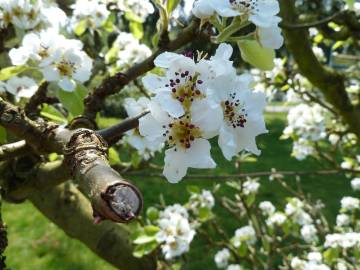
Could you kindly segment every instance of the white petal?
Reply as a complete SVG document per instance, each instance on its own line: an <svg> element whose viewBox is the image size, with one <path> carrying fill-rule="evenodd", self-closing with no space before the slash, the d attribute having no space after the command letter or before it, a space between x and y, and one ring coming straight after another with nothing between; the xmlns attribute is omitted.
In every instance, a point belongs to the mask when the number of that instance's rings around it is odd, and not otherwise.
<svg viewBox="0 0 360 270"><path fill-rule="evenodd" d="M237 155L237 149L235 136L235 130L233 130L229 127L225 125L222 125L224 126L220 129L220 133L218 139L218 143L220 147L225 158L230 161L231 160L233 156Z"/></svg>
<svg viewBox="0 0 360 270"><path fill-rule="evenodd" d="M164 175L170 183L176 183L178 182L186 175L188 166L187 167L186 160L186 155L181 151L177 151L176 152L174 148L172 148L165 151L165 158L164 162L165 162L163 173Z"/></svg>
<svg viewBox="0 0 360 270"><path fill-rule="evenodd" d="M166 82L165 84L163 77L158 76L154 74L150 74L143 77L142 81L144 85L145 88L153 93L157 92L155 91L156 89L165 87Z"/></svg>
<svg viewBox="0 0 360 270"><path fill-rule="evenodd" d="M192 119L192 123L196 126L200 128L203 133L203 137L208 139L213 137L217 135L220 127L223 121L223 113L222 109L219 105L211 102L208 98L200 100L194 100L191 107Z"/></svg>
<svg viewBox="0 0 360 270"><path fill-rule="evenodd" d="M59 81L58 84L62 89L68 92L73 92L75 90L76 84L74 80L67 78L69 77L65 77Z"/></svg>
<svg viewBox="0 0 360 270"><path fill-rule="evenodd" d="M159 103L162 108L173 117L177 118L183 116L185 112L183 107L181 103L173 97L171 92L167 89L165 90L157 93L157 94L154 99L155 101Z"/></svg>
<svg viewBox="0 0 360 270"><path fill-rule="evenodd" d="M209 0L199 0L194 3L194 8L193 6L192 12L195 16L201 19L205 19L211 17L215 12Z"/></svg>
<svg viewBox="0 0 360 270"><path fill-rule="evenodd" d="M284 38L281 34L281 32L280 28L276 25L274 26L269 27L263 28L265 27L259 27L257 30L258 35L260 44L265 48L278 49L282 46L284 42Z"/></svg>
<svg viewBox="0 0 360 270"><path fill-rule="evenodd" d="M195 139L190 148L186 150L185 150L187 159L186 157L188 167L201 169L204 168L215 168L216 164L212 158L210 152L211 146L208 140L199 138L201 139Z"/></svg>
<svg viewBox="0 0 360 270"><path fill-rule="evenodd" d="M229 60L231 57L233 53L233 49L231 45L225 43L221 43L217 49L215 55L211 58L213 59L217 59L217 58L225 60Z"/></svg>
<svg viewBox="0 0 360 270"><path fill-rule="evenodd" d="M148 114L140 119L139 122L139 131L141 135L152 141L161 138L163 138L163 142L166 139L163 136L163 132L162 123L156 121L154 117L150 114Z"/></svg>
<svg viewBox="0 0 360 270"><path fill-rule="evenodd" d="M154 62L155 66L163 68L168 68L172 65L174 61L177 61L182 59L186 57L175 53L169 52L165 52L161 54L154 60Z"/></svg>
<svg viewBox="0 0 360 270"><path fill-rule="evenodd" d="M56 81L60 79L60 75L58 70L55 68L51 66L47 66L42 69L42 73L44 77L47 81Z"/></svg>
<svg viewBox="0 0 360 270"><path fill-rule="evenodd" d="M13 65L24 65L28 61L30 53L29 52L25 47L21 47L17 49L11 49L9 53L9 56Z"/></svg>

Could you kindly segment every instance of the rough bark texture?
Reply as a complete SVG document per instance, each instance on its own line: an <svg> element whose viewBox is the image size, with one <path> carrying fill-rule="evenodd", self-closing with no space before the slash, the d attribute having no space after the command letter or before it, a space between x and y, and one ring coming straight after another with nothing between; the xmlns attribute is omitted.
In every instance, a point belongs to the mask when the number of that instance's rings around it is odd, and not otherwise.
<svg viewBox="0 0 360 270"><path fill-rule="evenodd" d="M132 254L132 247L129 241L129 231L126 226L110 222L104 222L99 225L92 224L92 210L86 198L73 184L67 183L47 190L41 193L34 194L30 197L30 201L47 217L64 231L68 235L83 242L89 248L98 255L119 269L128 270L152 270L156 269L156 263L154 259L146 257L141 259L135 258Z"/></svg>
<svg viewBox="0 0 360 270"><path fill-rule="evenodd" d="M284 29L286 45L289 51L290 51L299 67L300 72L316 87L323 93L327 101L331 104L342 119L359 138L360 136L360 108L352 105L346 92L345 87L345 77L341 74L333 70L322 65L317 59L313 52L307 29ZM285 23L296 24L298 16L295 9L294 0L280 0L281 10L281 15Z"/></svg>

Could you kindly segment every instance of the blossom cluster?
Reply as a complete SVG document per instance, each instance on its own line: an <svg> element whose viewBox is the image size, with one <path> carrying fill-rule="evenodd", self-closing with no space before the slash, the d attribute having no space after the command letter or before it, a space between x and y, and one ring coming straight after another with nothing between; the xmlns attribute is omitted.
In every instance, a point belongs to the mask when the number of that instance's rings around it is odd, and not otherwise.
<svg viewBox="0 0 360 270"><path fill-rule="evenodd" d="M188 168L214 168L216 164L210 154L211 145L208 140L218 135L218 143L226 159L230 160L241 151L246 150L259 156L260 152L256 145L255 136L267 132L263 116L263 110L266 104L264 94L251 90L252 77L248 75L238 76L230 58L232 54L232 46L221 43L215 55L209 59L201 58L197 59L183 55L166 52L158 56L154 62L156 66L164 70L164 75L149 74L143 78L144 85L153 95L149 104L150 114L140 119L139 128L140 134L152 141L160 140L168 145L165 154L165 164L163 173L168 180L173 183L177 182L185 176Z"/></svg>
<svg viewBox="0 0 360 270"><path fill-rule="evenodd" d="M70 20L70 27L74 30L82 23L89 27L94 29L103 25L107 19L110 14L110 12L105 4L98 0L77 0L71 7L73 10L72 16Z"/></svg>
<svg viewBox="0 0 360 270"><path fill-rule="evenodd" d="M192 13L199 18L204 19L208 19L216 14L223 17L240 17L245 19L257 26L256 37L261 45L266 48L279 49L283 43L283 38L281 34L281 31L278 25L281 21L280 17L276 16L280 10L278 0L197 0Z"/></svg>
<svg viewBox="0 0 360 270"><path fill-rule="evenodd" d="M0 0L0 28L5 27L10 24L11 24L20 29L29 30L33 30L38 31L42 29L51 28L57 29L62 26L63 26L67 19L66 15L56 4L41 0L34 1L28 0Z"/></svg>
<svg viewBox="0 0 360 270"><path fill-rule="evenodd" d="M0 82L0 93L5 91L13 95L14 96L16 101L20 101L21 98L29 98L37 91L38 87L36 81L31 78L26 76L21 77L13 76L15 77L11 77L8 81L4 82Z"/></svg>
<svg viewBox="0 0 360 270"><path fill-rule="evenodd" d="M142 22L144 22L147 17L155 11L154 7L150 1L148 0L102 0L103 2L108 3L112 3L120 10L124 12L129 12L135 16L136 16L136 20L138 20Z"/></svg>
<svg viewBox="0 0 360 270"><path fill-rule="evenodd" d="M283 138L287 138L291 137L294 141L293 150L293 155L299 160L303 160L308 156L314 154L314 147L313 143L318 141L326 137L326 111L320 105L316 104L312 106L305 104L300 104L290 109L288 116L288 125L285 129Z"/></svg>
<svg viewBox="0 0 360 270"><path fill-rule="evenodd" d="M105 56L105 60L107 64L111 64L116 61L115 67L113 71L123 70L148 58L152 53L151 49L144 44L141 44L138 39L135 38L133 34L125 32L120 32L115 41L113 42L112 47Z"/></svg>
<svg viewBox="0 0 360 270"><path fill-rule="evenodd" d="M45 80L58 83L59 87L66 91L74 91L77 82L81 83L85 82L90 78L92 66L92 61L86 53L82 50L83 46L80 40L68 39L64 36L51 29L47 29L38 33L30 33L24 36L21 47L12 49L9 54L13 65L19 66L24 65L28 65L41 71Z"/></svg>

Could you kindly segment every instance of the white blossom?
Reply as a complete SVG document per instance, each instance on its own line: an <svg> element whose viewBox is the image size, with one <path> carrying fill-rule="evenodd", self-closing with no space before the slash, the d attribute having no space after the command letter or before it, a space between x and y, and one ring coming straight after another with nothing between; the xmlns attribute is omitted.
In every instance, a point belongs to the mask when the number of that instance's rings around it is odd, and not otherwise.
<svg viewBox="0 0 360 270"><path fill-rule="evenodd" d="M146 161L152 156L153 156L156 151L160 151L163 146L161 141L151 141L141 135L138 128L126 132L125 138L124 136L124 141L128 142L131 146L135 148L141 156L143 156ZM149 98L142 97L137 100L130 98L126 98L123 104L126 111L129 117L135 117L147 110L150 102Z"/></svg>
<svg viewBox="0 0 360 270"><path fill-rule="evenodd" d="M231 255L229 250L226 248L223 249L217 252L214 258L214 260L218 268L226 268L228 265L229 260Z"/></svg>
<svg viewBox="0 0 360 270"><path fill-rule="evenodd" d="M83 83L90 78L92 66L92 61L82 49L82 43L77 40L68 39L52 30L40 32L39 34L30 33L23 38L22 46L16 49L13 49L8 53L14 65L21 65L28 64L33 65L40 70L47 81L56 81L60 87L66 91L74 91L77 82Z"/></svg>
<svg viewBox="0 0 360 270"><path fill-rule="evenodd" d="M242 186L242 190L245 195L248 195L257 193L259 188L260 188L260 185L258 181L259 179L248 178L243 184Z"/></svg>
<svg viewBox="0 0 360 270"><path fill-rule="evenodd" d="M86 25L91 28L99 27L105 22L111 12L107 10L107 8L105 4L99 2L99 0L77 0L71 7L73 11L71 19L71 25L72 29L76 29L79 23L86 20Z"/></svg>
<svg viewBox="0 0 360 270"><path fill-rule="evenodd" d="M276 209L274 205L269 201L264 201L259 204L259 208L260 208L263 214L264 215L268 216L274 213Z"/></svg>
<svg viewBox="0 0 360 270"><path fill-rule="evenodd" d="M300 231L301 235L303 238L305 242L309 243L313 243L317 241L318 239L317 235L317 231L316 227L312 224L308 224L303 226Z"/></svg>
<svg viewBox="0 0 360 270"><path fill-rule="evenodd" d="M119 9L125 12L130 12L134 14L138 17L139 20L144 21L147 17L147 16L151 14L155 11L153 6L149 0L119 0L115 1L117 4Z"/></svg>
<svg viewBox="0 0 360 270"><path fill-rule="evenodd" d="M323 258L322 259L322 254L319 252L312 252L308 253L308 257L307 255L308 260L316 263L321 263Z"/></svg>
<svg viewBox="0 0 360 270"><path fill-rule="evenodd" d="M231 264L233 265L229 265L226 269L227 270L242 270L242 267L239 265Z"/></svg>
<svg viewBox="0 0 360 270"><path fill-rule="evenodd" d="M280 226L284 224L286 222L287 218L283 213L279 212L275 212L274 214L270 215L268 219L266 220L266 224L271 227L277 225L275 226Z"/></svg>
<svg viewBox="0 0 360 270"><path fill-rule="evenodd" d="M329 247L334 248L340 247L346 249L355 247L360 245L360 233L352 232L347 232L349 233L339 234L341 233L330 234L326 235L324 246L327 248Z"/></svg>
<svg viewBox="0 0 360 270"><path fill-rule="evenodd" d="M253 245L256 241L256 233L254 229L251 225L250 225L239 228L235 231L235 235L232 240L233 240L233 243L236 248L240 247L240 245L244 243L249 245Z"/></svg>
<svg viewBox="0 0 360 270"><path fill-rule="evenodd" d="M187 213L185 209L178 205L177 205L166 208L163 212L160 213L160 217L158 223L160 230L156 235L156 239L158 243L161 243L161 248L163 253L166 260L169 260L173 258L181 255L189 250L190 243L191 243L195 234L195 230L191 226L187 218ZM186 216L183 214L186 213Z"/></svg>
<svg viewBox="0 0 360 270"><path fill-rule="evenodd" d="M351 223L351 219L349 215L345 214L339 214L338 216L337 214L336 221L336 225L339 227L343 227L347 226Z"/></svg>
<svg viewBox="0 0 360 270"><path fill-rule="evenodd" d="M360 191L360 178L354 178L351 182L351 186L354 191Z"/></svg>
<svg viewBox="0 0 360 270"><path fill-rule="evenodd" d="M352 197L348 196L347 197L343 197L341 200L341 208L345 210L352 210L359 209L360 205L360 200L357 198Z"/></svg>
<svg viewBox="0 0 360 270"><path fill-rule="evenodd" d="M198 208L206 208L211 210L215 205L215 200L211 192L207 190L201 190L203 191L199 194L195 193L191 194L190 198L189 199L189 208L196 212L200 209Z"/></svg>
<svg viewBox="0 0 360 270"><path fill-rule="evenodd" d="M22 98L29 98L34 95L38 88L38 86L36 82L32 79L28 77L20 77L14 76L9 79L3 86L4 90L5 90L15 96L16 101L18 101Z"/></svg>
<svg viewBox="0 0 360 270"><path fill-rule="evenodd" d="M304 207L305 207L304 203L297 198L291 198L289 202L285 207L285 211L286 215L290 217L294 222L302 226L311 224L314 222L309 214L305 212Z"/></svg>

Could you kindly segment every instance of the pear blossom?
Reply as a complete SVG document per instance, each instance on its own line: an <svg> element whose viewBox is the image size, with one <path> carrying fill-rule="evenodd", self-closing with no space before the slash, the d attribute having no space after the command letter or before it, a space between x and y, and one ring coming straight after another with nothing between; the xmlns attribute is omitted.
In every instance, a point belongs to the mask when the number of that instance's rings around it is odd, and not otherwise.
<svg viewBox="0 0 360 270"><path fill-rule="evenodd" d="M311 217L308 213L306 213L304 209L305 207L304 203L297 198L291 198L285 207L285 214L289 217L296 223L302 226L312 224L313 222L312 218Z"/></svg>
<svg viewBox="0 0 360 270"><path fill-rule="evenodd" d="M215 200L211 192L207 190L202 190L202 191L200 194L194 193L190 196L188 204L189 204L189 208L193 210L194 212L198 212L200 208L206 208L210 210L215 206Z"/></svg>
<svg viewBox="0 0 360 270"><path fill-rule="evenodd" d="M360 200L357 198L352 197L348 196L347 197L343 197L341 200L341 207L342 209L351 211L360 208Z"/></svg>
<svg viewBox="0 0 360 270"><path fill-rule="evenodd" d="M307 257L309 261L317 263L321 263L323 258L321 253L319 252L310 252Z"/></svg>
<svg viewBox="0 0 360 270"><path fill-rule="evenodd" d="M195 234L195 230L191 226L187 218L182 215L177 213L172 210L174 209L169 210L165 209L165 211L160 213L160 217L158 223L160 230L156 235L156 239L158 243L161 243L161 248L163 253L166 260L169 260L173 258L181 255L189 250L190 243L191 243ZM182 211L186 211L185 209Z"/></svg>
<svg viewBox="0 0 360 270"><path fill-rule="evenodd" d="M324 246L327 248L329 247L333 248L337 248L339 247L345 249L354 248L352 247L359 246L360 244L360 233L354 232L350 232L341 234L340 233L330 234L326 235L325 240Z"/></svg>
<svg viewBox="0 0 360 270"><path fill-rule="evenodd" d="M38 86L36 82L32 79L28 77L18 77L14 76L9 79L3 86L6 91L10 93L15 97L16 101L18 101L22 98L29 98L34 95L38 88Z"/></svg>
<svg viewBox="0 0 360 270"><path fill-rule="evenodd" d="M223 249L217 252L214 258L215 263L218 268L226 268L228 266L229 260L231 256L230 251L226 248Z"/></svg>
<svg viewBox="0 0 360 270"><path fill-rule="evenodd" d="M261 151L257 147L255 137L261 134L267 133L263 115L263 111L266 105L265 95L262 93L252 91L250 87L253 79L248 75L241 75L232 77L224 76L219 78L213 86L215 97L223 109L223 114L224 118L220 127L218 143L226 159L230 160L241 151L245 150L260 156Z"/></svg>
<svg viewBox="0 0 360 270"><path fill-rule="evenodd" d="M351 219L349 215L345 214L339 214L338 216L337 214L336 220L336 224L338 227L342 227L347 226L351 223Z"/></svg>
<svg viewBox="0 0 360 270"><path fill-rule="evenodd" d="M256 240L256 233L253 227L254 226L249 225L240 228L235 231L235 235L232 240L235 248L236 247L237 248L241 246L241 244L245 243L246 244L251 245L255 244Z"/></svg>
<svg viewBox="0 0 360 270"><path fill-rule="evenodd" d="M239 265L231 264L233 265L229 265L226 269L227 270L242 270L242 267Z"/></svg>
<svg viewBox="0 0 360 270"><path fill-rule="evenodd" d="M52 30L48 30L37 34L33 33L27 34L24 38L21 47L13 49L8 53L14 65L22 65L26 64L33 65L40 70L47 81L56 81L60 87L66 91L74 91L77 82L83 83L90 78L92 66L92 61L82 49L83 46L81 42L77 40L68 39Z"/></svg>
<svg viewBox="0 0 360 270"><path fill-rule="evenodd" d="M281 30L278 25L281 20L280 17L276 16L280 10L278 0L203 0L198 0L194 6L193 13L197 18L206 19L212 16L215 12L222 17L228 17L245 16L250 22L254 23L257 27L256 35L261 45L266 48L279 49L282 45L284 40L281 34Z"/></svg>
<svg viewBox="0 0 360 270"><path fill-rule="evenodd" d="M360 178L354 178L351 182L351 186L354 191L360 191Z"/></svg>
<svg viewBox="0 0 360 270"><path fill-rule="evenodd" d="M316 227L312 224L307 224L303 226L300 231L301 235L303 238L305 242L309 243L313 243L317 241L318 239L317 235L317 231Z"/></svg>
<svg viewBox="0 0 360 270"><path fill-rule="evenodd" d="M8 24L12 24L17 27L21 29L28 30L32 29L36 30L48 28L53 28L57 29L62 26L66 20L66 14L59 8L55 4L51 4L51 5L46 2L40 0L36 1L26 0L13 0L9 1L0 1L0 18L2 22L3 26L7 26Z"/></svg>
<svg viewBox="0 0 360 270"><path fill-rule="evenodd" d="M266 219L266 224L271 227L276 226L274 225L279 226L283 225L286 221L287 219L286 215L280 212L274 212L276 213L271 214L267 220Z"/></svg>
<svg viewBox="0 0 360 270"><path fill-rule="evenodd" d="M138 151L140 155L144 157L145 160L148 160L152 156L153 156L156 151L160 151L163 145L159 140L158 144L156 141L150 141L145 137L141 136L138 128L136 128L127 132L123 140L128 143ZM130 98L126 98L123 104L126 111L129 117L135 117L147 110L150 102L149 98L142 97L137 100Z"/></svg>
<svg viewBox="0 0 360 270"><path fill-rule="evenodd" d="M257 193L259 188L260 188L260 185L258 181L260 179L256 179L248 178L247 181L244 182L242 186L242 190L245 195L255 194Z"/></svg>
<svg viewBox="0 0 360 270"><path fill-rule="evenodd" d="M118 0L114 2L116 2L118 7L121 11L128 12L130 12L136 15L141 21L145 21L148 15L152 14L155 10L153 6L149 0Z"/></svg>
<svg viewBox="0 0 360 270"><path fill-rule="evenodd" d="M92 61L87 55L84 51L79 50L76 48L71 48L71 47L64 50L60 58L55 60L51 65L45 66L42 70L45 79L50 82L55 80L58 84L63 90L71 92L75 89L77 82L83 83L89 80L91 73L92 65Z"/></svg>
<svg viewBox="0 0 360 270"><path fill-rule="evenodd" d="M260 211L261 210L263 214L264 215L268 215L266 216L272 215L275 211L276 209L274 205L269 201L264 201L259 204Z"/></svg>
<svg viewBox="0 0 360 270"><path fill-rule="evenodd" d="M291 265L292 269L297 270L305 270L306 265L306 261L301 259L297 257L294 257L291 261Z"/></svg>
<svg viewBox="0 0 360 270"><path fill-rule="evenodd" d="M186 174L188 167L197 168L214 168L216 165L210 155L210 143L206 139L209 135L207 123L207 119L199 119L188 116L180 118L173 118L168 113L164 112L160 106L152 100L149 105L151 113L140 119L139 124L140 135L147 137L151 141L160 141L165 143L170 147L165 152L165 164L163 173L170 183L175 183L181 180Z"/></svg>
<svg viewBox="0 0 360 270"><path fill-rule="evenodd" d="M99 2L99 0L77 0L71 7L73 11L71 19L71 26L74 30L82 20L86 20L87 26L93 28L100 27L106 20L110 14L110 12L107 8L105 4Z"/></svg>

